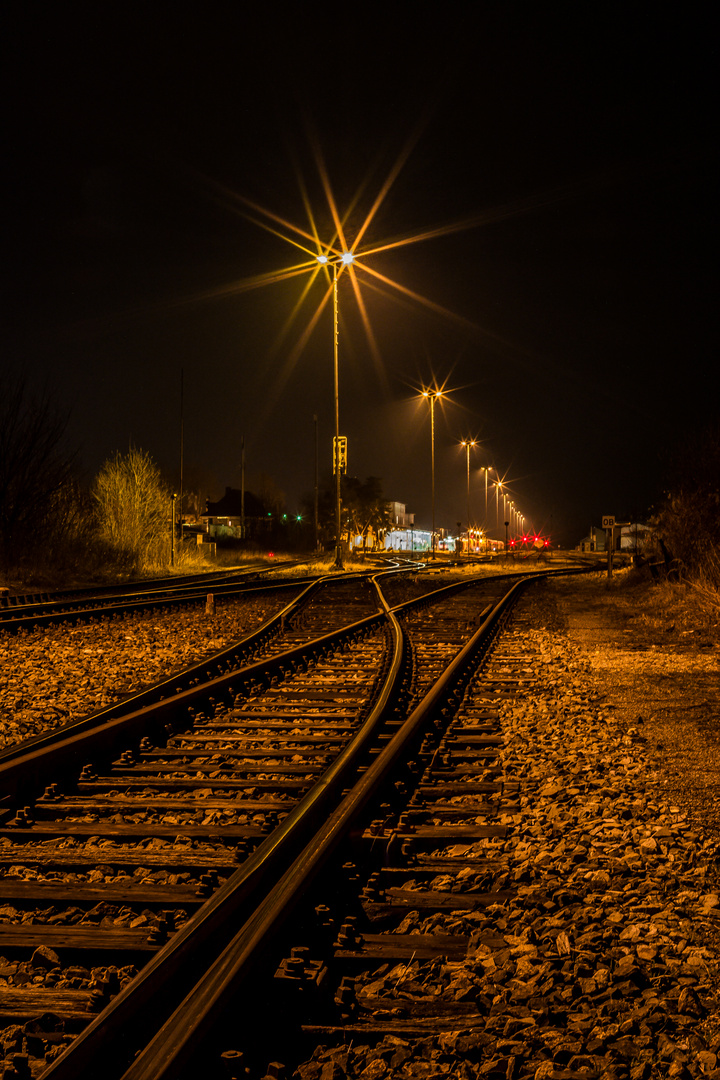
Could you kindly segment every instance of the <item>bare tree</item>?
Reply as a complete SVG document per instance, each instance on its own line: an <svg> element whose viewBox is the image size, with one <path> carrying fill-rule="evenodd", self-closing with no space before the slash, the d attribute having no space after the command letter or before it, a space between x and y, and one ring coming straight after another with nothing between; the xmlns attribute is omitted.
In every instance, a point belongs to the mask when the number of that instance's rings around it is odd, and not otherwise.
<svg viewBox="0 0 720 1080"><path fill-rule="evenodd" d="M163 482L159 468L148 454L140 449L132 448L126 455L118 454L104 464L93 484L93 494L96 506L101 538L131 563L134 569L138 570L168 564L170 551L170 493Z"/></svg>
<svg viewBox="0 0 720 1080"><path fill-rule="evenodd" d="M26 559L33 549L45 543L53 527L55 510L62 491L70 481L74 456L63 448L68 419L57 408L48 390L38 394L31 393L24 378L0 379L0 561L6 573L23 555Z"/></svg>

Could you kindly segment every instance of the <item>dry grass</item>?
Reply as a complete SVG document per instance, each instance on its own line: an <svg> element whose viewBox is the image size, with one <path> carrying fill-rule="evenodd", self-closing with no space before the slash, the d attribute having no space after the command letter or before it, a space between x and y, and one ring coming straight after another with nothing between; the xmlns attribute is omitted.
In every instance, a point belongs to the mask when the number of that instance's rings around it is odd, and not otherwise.
<svg viewBox="0 0 720 1080"><path fill-rule="evenodd" d="M643 591L642 612L647 619L667 625L668 620L672 620L681 632L701 634L714 637L716 641L720 641L720 598L716 589L691 582L665 582L648 588Z"/></svg>
<svg viewBox="0 0 720 1080"><path fill-rule="evenodd" d="M643 570L623 569L615 572L609 582L603 575L593 576L577 584L576 589L586 592L590 600L593 593L611 601L611 607L619 621L639 639L660 644L705 645L720 644L720 607L717 591L707 590L686 580L654 582Z"/></svg>

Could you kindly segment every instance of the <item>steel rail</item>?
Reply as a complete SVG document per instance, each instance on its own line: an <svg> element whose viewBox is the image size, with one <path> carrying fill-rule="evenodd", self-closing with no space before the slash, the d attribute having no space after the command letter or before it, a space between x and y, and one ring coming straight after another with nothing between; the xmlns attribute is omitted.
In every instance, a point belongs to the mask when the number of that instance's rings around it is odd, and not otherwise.
<svg viewBox="0 0 720 1080"><path fill-rule="evenodd" d="M377 613L275 655L215 677L198 686L187 688L169 698L162 698L140 709L111 718L102 724L83 729L82 721L77 722L81 730L28 751L27 744L20 744L18 753L0 763L0 790L4 801L26 799L57 779L57 773L80 767L98 755L105 757L118 753L130 742L163 730L180 714L187 715L188 706L201 709L210 699L231 691L244 683L262 679L275 670L336 647L344 640L379 627L387 616Z"/></svg>
<svg viewBox="0 0 720 1080"><path fill-rule="evenodd" d="M178 701L180 693L198 690L197 681L207 682L210 668L232 665L243 659L243 654L260 645L274 634L280 633L285 622L300 610L324 584L341 580L346 581L351 577L368 577L371 581L387 576L404 574L409 568L402 567L393 569L352 574L326 576L310 582L300 595L250 633L228 646L181 671L117 702L17 744L0 750L0 801L4 799L2 784L5 776L2 765L62 742L72 737L105 725L110 721L144 710L163 701ZM477 585L478 578L460 582L456 582L394 606L392 610L398 614L417 608L422 608L446 595ZM238 675L265 674L266 660L235 669ZM560 569L523 575L530 577L576 572ZM503 581L518 575L496 575L488 580ZM387 609L386 600L381 596L381 605Z"/></svg>
<svg viewBox="0 0 720 1080"><path fill-rule="evenodd" d="M252 631L233 643L179 672L119 701L55 728L51 731L4 749L0 753L0 765L23 755L29 750L56 744L71 736L101 725L129 713L144 709L168 697L176 698L179 691L191 690L198 679L207 680L208 668L237 663L248 652L279 632L287 619L297 613L319 587L317 580L308 584L302 593ZM281 589L286 586L273 586Z"/></svg>
<svg viewBox="0 0 720 1080"><path fill-rule="evenodd" d="M206 1039L217 1016L251 979L268 949L314 881L325 867L361 814L387 783L400 761L406 761L429 723L468 674L478 655L487 649L519 593L533 579L528 575L520 579L501 599L387 745L378 755L228 945L154 1037L120 1076L126 1080L176 1080ZM53 1073L52 1067L44 1076L65 1080L69 1073ZM77 1071L75 1080L84 1080L86 1074Z"/></svg>
<svg viewBox="0 0 720 1080"><path fill-rule="evenodd" d="M129 1063L126 1080L155 1080L176 1075L176 1067L202 1039L215 1011L256 968L268 940L272 939L289 916L289 904L296 903L330 857L380 784L384 783L401 758L406 758L409 745L421 734L426 722L469 666L482 644L488 642L503 611L511 603L506 594L426 697L376 757L334 809L329 799L325 802L321 826L312 838L306 837L304 850L297 843L297 833L286 851L295 850L294 862L275 869L280 873L254 912L249 911L251 896L246 896L247 919L240 931L203 975L196 974L201 962L191 959L199 951L210 956L206 938L199 947L193 930L196 925L209 932L205 919L230 889L229 881L188 924L182 937L173 939L131 985L74 1041L72 1045L43 1075L56 1080L84 1080L92 1075L101 1053ZM140 1009L146 1027L165 1018L147 1016L142 1010L152 1002L157 1011L161 992L171 986L176 998L175 1012L165 1020L159 1032L130 1064L138 1045L127 1046L130 1025ZM180 968L198 978L193 988L181 1001ZM387 611L397 643L404 638L393 612ZM362 738L368 743L372 735L366 724ZM511 592L518 592L530 578L519 581ZM384 717L374 711L375 727ZM396 656L401 655L401 645L395 644ZM170 969L162 962L169 957ZM348 759L348 771L354 766Z"/></svg>
<svg viewBox="0 0 720 1080"><path fill-rule="evenodd" d="M109 721L147 707L169 697L176 698L180 691L191 690L200 680L207 681L208 669L226 667L243 661L247 653L281 632L285 623L302 609L322 587L341 580L346 581L353 576L371 576L366 571L363 575L325 576L306 583L303 591L278 612L268 618L258 627L223 649L135 694L131 694L110 705L46 732L0 751L0 765L23 755L28 751L56 744L71 736L104 724ZM269 588L280 590L298 586L296 582L289 585L275 584ZM259 664L251 665L245 664L246 669L257 668ZM267 591L267 587L260 587L260 591Z"/></svg>
<svg viewBox="0 0 720 1080"><path fill-rule="evenodd" d="M244 583L298 567L310 566L319 561L320 556L311 555L301 559L279 560L271 564L264 562L243 567L237 567L198 574L147 579L85 588L69 588L30 594L0 595L0 627L5 621L12 622L17 613L21 616L35 609L50 609L54 611L61 605L72 605L62 610L72 610L73 605L98 602L124 596L130 598L149 598L155 595L172 597L183 589L196 590L200 596L210 585L215 589L237 586L243 589ZM354 576L368 574L368 571L348 571L341 575L319 574L320 577L346 580ZM398 568L409 565L393 560ZM307 581L307 576L295 580Z"/></svg>
<svg viewBox="0 0 720 1080"><path fill-rule="evenodd" d="M256 592L287 589L319 580L315 578L304 578L278 583L240 583L206 584L187 591L166 591L158 593L135 594L118 602L103 604L93 607L82 606L72 607L65 606L48 611L46 604L36 613L25 613L28 609L16 608L10 609L11 614L0 615L0 629L12 633L23 629L29 630L45 626L86 621L122 614L203 601L210 592L217 597L229 598Z"/></svg>
<svg viewBox="0 0 720 1080"><path fill-rule="evenodd" d="M0 617L19 608L40 607L51 604L78 601L109 598L120 595L131 596L196 586L200 588L205 584L236 580L310 564L316 559L312 556L301 560L279 560L271 565L264 562L247 566L221 569L204 573L150 578L92 586L86 588L70 587L27 594L7 595L0 597Z"/></svg>
<svg viewBox="0 0 720 1080"><path fill-rule="evenodd" d="M128 1026L136 1020L139 1010L153 1024L158 1022L157 1012L164 997L166 1016L181 1001L190 971L198 978L198 967L209 952L216 954L224 948L240 920L248 917L260 893L267 890L269 877L281 875L333 808L353 778L360 761L365 759L378 731L393 708L403 675L404 641L398 620L382 600L383 611L360 622L357 626L386 625L391 635L392 653L386 677L377 702L362 726L318 781L276 829L206 903L143 968L130 987L120 993L106 1010L81 1033L68 1050L42 1074L58 1080L77 1080L97 1076L98 1061L110 1052L119 1058L125 1055ZM347 629L325 636L324 640L346 634ZM169 993L173 995L172 1002L166 1001Z"/></svg>
<svg viewBox="0 0 720 1080"><path fill-rule="evenodd" d="M200 601L210 592L217 597L226 597L276 589L286 589L315 582L328 583L372 576L373 570L347 572L342 575L320 575L316 577L301 577L278 583L258 582L258 573L254 570L245 573L245 581L236 580L242 575L235 575L234 580L226 581L226 577L232 575L212 576L212 580L196 577L192 586L168 586L162 589L138 590L119 594L123 600L91 607L81 605L112 599L113 594L94 598L81 597L76 601L50 601L37 604L0 608L0 631L13 632L66 622L74 623L106 616ZM296 564L287 563L263 569L262 574L285 569ZM385 571L391 573L409 572L412 567L401 566Z"/></svg>
<svg viewBox="0 0 720 1080"><path fill-rule="evenodd" d="M180 994L180 977L185 971L194 970L202 962L197 956L196 941L200 942L200 953L217 952L223 934L227 935L229 926L236 926L250 911L259 890L266 887L269 875L277 876L307 840L319 817L326 821L328 812L335 805L343 786L347 786L350 775L374 734L368 720L362 730L325 774L319 785L311 790L300 805L305 808L302 814L297 807L279 829L268 838L267 847L259 848L230 880L237 883L237 889L230 890L230 882L226 883L188 924L188 928L198 926L202 927L198 937L190 939L190 928L179 931L151 964L148 970L148 979L156 968L160 959L169 949L173 953L175 968L163 970L146 1000L146 1004L158 1005L161 986L170 979L176 994ZM400 665L397 641L401 639L396 617L384 598L380 597L383 614L366 617L353 625L352 629L369 630L386 619L393 630L395 641L393 666L395 670L394 691L387 690L388 695L397 691ZM263 667L271 668L300 655L310 647L323 647L326 643L337 642L347 635L348 628L342 628L252 667L253 673ZM247 674L247 669L233 672L212 681L200 691L209 695L223 689L231 690L231 683ZM96 1023L94 1020L87 1032L102 1028L101 1040L104 1047L109 1037L107 1024L117 1002L125 1001L126 992L122 993ZM99 733L87 733L84 739L80 736L75 747L66 746L77 741L67 739L65 749L72 759L80 742L88 758L92 756L93 737ZM67 1052L42 1075L62 1076L56 1069L69 1056ZM373 710L374 728L383 720L383 701ZM123 1034L132 1006L128 1006L119 1026L118 1039L122 1040ZM79 1058L75 1057L68 1076L94 1075L77 1072ZM539 575L524 575L515 585L516 590ZM218 925L211 916L220 903L224 904ZM448 668L456 671L459 659L467 652L467 645ZM461 588L478 584L478 578L459 583ZM159 702L157 712L162 712L162 706L175 704L177 697L170 702ZM427 603L428 595L416 599L415 603ZM76 753L72 765L77 766L82 760ZM282 853L276 853L276 845L283 840ZM447 672L436 685L436 689L445 683ZM3 770L6 778L13 773L11 768ZM92 1062L96 1068L98 1058L91 1053ZM389 708L391 698L386 696L385 709ZM438 595L448 591L447 587L436 591ZM374 578L384 577L386 572L380 572ZM375 767L374 763L368 769L369 776ZM123 721L117 721L116 734ZM123 737L127 746L127 727ZM146 733L143 727L134 734ZM415 709L405 729L416 714ZM38 785L50 778L47 774ZM84 1035L72 1045L80 1044ZM335 783L330 783L336 770ZM133 988L141 984L135 979ZM390 743L394 746L397 742L397 737ZM138 720L136 715L126 719ZM160 719L161 724L166 718L164 714ZM408 603L398 606L405 609ZM312 841L307 849L314 847ZM232 897L225 897L232 891ZM144 970L139 980L144 978ZM293 827L297 818L297 827ZM381 755L386 760L384 751Z"/></svg>

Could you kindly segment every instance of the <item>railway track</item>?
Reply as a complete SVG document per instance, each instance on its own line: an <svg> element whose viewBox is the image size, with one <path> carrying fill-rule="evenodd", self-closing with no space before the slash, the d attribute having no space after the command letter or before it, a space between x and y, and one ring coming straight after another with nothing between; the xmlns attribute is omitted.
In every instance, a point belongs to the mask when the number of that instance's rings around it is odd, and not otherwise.
<svg viewBox="0 0 720 1080"><path fill-rule="evenodd" d="M194 1076L359 1080L435 1077L573 1080L614 1077L631 1080L714 1075L718 1056L718 1004L712 977L713 954L697 931L720 927L716 895L701 885L717 851L683 836L689 826L675 808L656 804L630 751L636 733L612 729L612 720L579 691L578 666L566 661L551 635L537 627L531 600L507 621L475 657L471 642L399 728L326 823L144 1050L120 1074L124 1080L187 1080Z"/></svg>
<svg viewBox="0 0 720 1080"><path fill-rule="evenodd" d="M15 595L7 593L0 597L0 609L34 606L64 601L72 602L177 590L207 583L220 584L254 576L262 573L308 566L315 560L311 557L301 560L279 559L271 564L263 558L240 566L228 567L202 573L165 575L157 578L145 578L97 585L77 586Z"/></svg>
<svg viewBox="0 0 720 1080"><path fill-rule="evenodd" d="M95 619L120 616L140 611L203 602L210 593L215 598L262 594L270 590L292 590L317 578L299 575L271 586L267 578L276 572L307 568L307 563L279 561L271 566L264 562L247 568L203 574L148 580L82 590L66 590L55 593L21 595L0 598L0 630L12 633L62 623L80 623Z"/></svg>
<svg viewBox="0 0 720 1080"><path fill-rule="evenodd" d="M70 734L91 728L135 709L143 708L236 668L246 666L312 638L312 626L320 634L353 622L360 613L367 616L377 608L368 591L358 584L358 579L344 580L329 578L303 584L293 583L245 590L242 594L218 598L217 611L223 610L227 626L234 609L239 627L256 626L229 645L189 666L155 682L143 689L129 694L120 685L115 693L106 685L105 696L116 698L111 703L26 741L25 750L65 738ZM0 751L0 762L17 755L17 747L9 746ZM52 648L63 627L54 627Z"/></svg>
<svg viewBox="0 0 720 1080"><path fill-rule="evenodd" d="M438 702L449 708L448 669L464 673L469 639L479 648L499 615L496 602L507 585L496 579L398 604L393 608L364 581L344 582L345 597L284 612L258 659L227 657L206 681L43 745L10 756L0 767L6 808L0 821L0 953L13 971L0 993L0 1023L9 1024L18 1047L6 1075L91 1076L97 1067L98 1037L108 1051L138 1023L137 1050L148 1037L148 1007L170 1015L194 982L201 986L208 957L229 947L234 930L255 920L254 905L296 860L308 863L304 845L323 850L315 835L361 787L361 804L370 798L367 780L389 756L400 773L393 778L393 793L408 788L416 767L408 765L408 740L420 763L439 727ZM479 721L461 748L451 733L432 755L465 755L457 768L463 776L494 755L493 737ZM362 828L372 847L389 845L381 817ZM504 694L512 677L496 680L493 693ZM395 827L391 840L402 848L409 839Z"/></svg>

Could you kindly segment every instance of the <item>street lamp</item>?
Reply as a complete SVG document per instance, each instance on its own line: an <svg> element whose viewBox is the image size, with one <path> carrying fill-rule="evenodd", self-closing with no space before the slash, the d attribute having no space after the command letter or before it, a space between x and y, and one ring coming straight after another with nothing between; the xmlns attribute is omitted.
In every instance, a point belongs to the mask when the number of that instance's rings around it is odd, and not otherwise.
<svg viewBox="0 0 720 1080"><path fill-rule="evenodd" d="M340 454L339 413L338 341L338 267L349 266L353 261L353 253L345 251L338 259L330 260L327 255L319 255L316 260L323 265L331 264L333 269L333 343L334 399L334 424L335 432L333 458L335 477L335 506L336 550L335 569L344 569L343 564L341 538L341 477Z"/></svg>
<svg viewBox="0 0 720 1080"><path fill-rule="evenodd" d="M437 389L433 391L424 390L421 395L429 400L431 412L431 490L432 512L431 553L431 558L435 558L435 461L434 438L434 409L435 401L439 399L442 395L442 391Z"/></svg>
<svg viewBox="0 0 720 1080"><path fill-rule="evenodd" d="M489 467L481 467L484 474L485 506L484 521L485 543L485 551L487 551L487 541L488 523L487 519L488 515L488 477Z"/></svg>
<svg viewBox="0 0 720 1080"><path fill-rule="evenodd" d="M495 482L496 496L496 530L499 534L499 523L500 519L499 514L499 492L503 485L503 481L499 480ZM504 494L503 497L504 500Z"/></svg>
<svg viewBox="0 0 720 1080"><path fill-rule="evenodd" d="M178 493L173 493L171 496L171 566L174 567L175 563L176 537L176 501L178 498Z"/></svg>
<svg viewBox="0 0 720 1080"><path fill-rule="evenodd" d="M460 443L466 450L467 480L467 553L470 554L470 456L470 448L477 445L476 440L464 440Z"/></svg>

